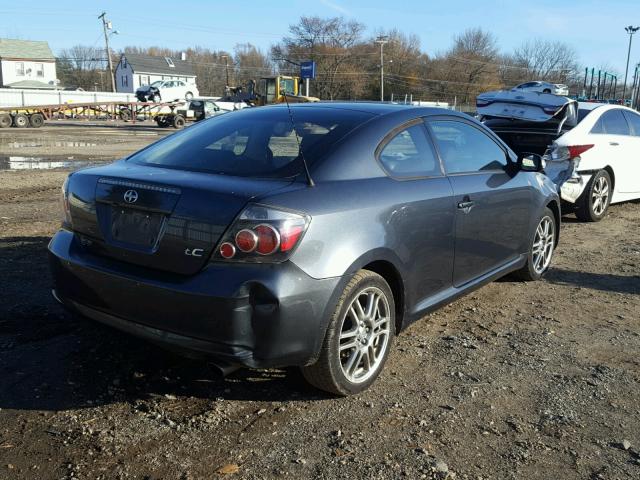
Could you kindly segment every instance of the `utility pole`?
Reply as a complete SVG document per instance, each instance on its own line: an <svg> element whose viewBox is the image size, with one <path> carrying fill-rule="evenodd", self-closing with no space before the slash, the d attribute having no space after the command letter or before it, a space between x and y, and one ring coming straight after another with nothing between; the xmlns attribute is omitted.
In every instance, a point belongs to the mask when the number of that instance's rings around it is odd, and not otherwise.
<svg viewBox="0 0 640 480"><path fill-rule="evenodd" d="M627 81L627 77L631 50L632 40L633 35L640 29L637 25L636 27L630 25L630 26L625 27L625 31L629 34L629 41L628 52L625 71L625 75L622 93L623 106L625 103L625 94Z"/></svg>
<svg viewBox="0 0 640 480"><path fill-rule="evenodd" d="M638 85L640 82L639 71L640 67L640 63L637 63L634 72L632 91L631 100L631 108L635 108L635 107L637 100L637 95Z"/></svg>
<svg viewBox="0 0 640 480"><path fill-rule="evenodd" d="M386 43L388 43L388 36L384 35L379 35L374 42L380 45L380 101L383 102L384 100L384 63L383 48Z"/></svg>
<svg viewBox="0 0 640 480"><path fill-rule="evenodd" d="M222 59L223 57L225 61L226 81L226 85L229 86L229 78L228 59L228 55L222 55Z"/></svg>
<svg viewBox="0 0 640 480"><path fill-rule="evenodd" d="M109 69L111 81L112 92L116 92L115 80L112 62L111 53L109 45L109 35L107 30L111 30L112 27L111 22L107 21L106 16L106 12L102 12L102 14L98 18L102 20L103 25L103 29L105 41L105 46Z"/></svg>

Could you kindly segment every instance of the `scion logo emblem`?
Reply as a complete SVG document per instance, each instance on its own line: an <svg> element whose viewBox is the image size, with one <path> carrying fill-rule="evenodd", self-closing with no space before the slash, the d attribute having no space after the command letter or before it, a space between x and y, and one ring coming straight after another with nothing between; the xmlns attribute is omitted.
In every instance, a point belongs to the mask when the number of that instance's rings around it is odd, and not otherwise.
<svg viewBox="0 0 640 480"><path fill-rule="evenodd" d="M125 202L130 203L135 203L138 199L138 195L137 191L133 190L127 190L124 194L124 198Z"/></svg>

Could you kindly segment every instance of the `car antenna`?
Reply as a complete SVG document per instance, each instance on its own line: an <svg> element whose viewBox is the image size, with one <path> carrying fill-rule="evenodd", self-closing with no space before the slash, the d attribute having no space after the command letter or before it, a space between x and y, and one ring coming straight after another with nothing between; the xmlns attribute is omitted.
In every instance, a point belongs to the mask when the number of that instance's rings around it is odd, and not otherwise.
<svg viewBox="0 0 640 480"><path fill-rule="evenodd" d="M301 143L296 129L292 111L289 104L286 92L286 88L282 90L285 102L288 112L289 117L294 133L298 147L298 151L303 163L304 169L306 174L307 180L308 185L311 187L316 186L310 174L309 168L304 155L301 148Z"/></svg>

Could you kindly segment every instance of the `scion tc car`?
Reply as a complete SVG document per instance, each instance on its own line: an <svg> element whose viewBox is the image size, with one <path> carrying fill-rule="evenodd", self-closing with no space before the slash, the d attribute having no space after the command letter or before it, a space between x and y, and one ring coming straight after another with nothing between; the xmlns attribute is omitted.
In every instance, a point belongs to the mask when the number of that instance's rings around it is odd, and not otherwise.
<svg viewBox="0 0 640 480"><path fill-rule="evenodd" d="M169 347L214 358L218 364L257 367L296 365L313 385L341 396L360 392L372 384L383 367L397 333L424 314L511 271L530 281L540 278L549 267L559 233L559 199L553 183L541 171L541 157L525 154L519 159L495 134L470 117L446 110L371 103L317 103L247 109L205 120L112 164L71 173L63 188L64 224L49 245L55 297L66 306L90 318Z"/></svg>

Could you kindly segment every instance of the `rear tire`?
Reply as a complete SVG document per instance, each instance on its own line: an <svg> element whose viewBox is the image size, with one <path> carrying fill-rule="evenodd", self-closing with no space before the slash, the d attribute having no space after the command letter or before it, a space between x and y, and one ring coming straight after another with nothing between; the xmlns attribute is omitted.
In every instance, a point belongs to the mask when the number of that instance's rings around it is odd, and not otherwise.
<svg viewBox="0 0 640 480"><path fill-rule="evenodd" d="M544 89L543 92L544 93L550 94L551 92L551 90L549 89Z"/></svg>
<svg viewBox="0 0 640 480"><path fill-rule="evenodd" d="M192 99L193 97L193 93L191 92L187 92L185 95L185 100L187 100L187 101Z"/></svg>
<svg viewBox="0 0 640 480"><path fill-rule="evenodd" d="M175 115L172 123L174 128L179 129L183 128L185 125L185 118L180 115Z"/></svg>
<svg viewBox="0 0 640 480"><path fill-rule="evenodd" d="M25 114L20 113L20 114L15 115L13 119L13 125L17 128L25 128L29 126L29 119L27 115Z"/></svg>
<svg viewBox="0 0 640 480"><path fill-rule="evenodd" d="M154 94L151 99L153 101L151 102L160 103L162 99L161 98L160 94Z"/></svg>
<svg viewBox="0 0 640 480"><path fill-rule="evenodd" d="M582 194L576 203L576 216L579 220L587 222L596 222L601 220L606 216L613 192L611 178L609 174L606 170L600 170L589 180Z"/></svg>
<svg viewBox="0 0 640 480"><path fill-rule="evenodd" d="M376 379L384 367L394 339L395 323L395 307L393 295L388 284L379 274L366 270L360 270L350 281L341 296L329 323L319 357L315 363L301 368L304 379L317 388L341 396L356 394L366 390Z"/></svg>
<svg viewBox="0 0 640 480"><path fill-rule="evenodd" d="M517 278L524 281L537 281L543 277L549 267L555 250L557 226L554 214L549 208L545 208L539 219L531 240L527 258L527 262L524 267L514 273Z"/></svg>
<svg viewBox="0 0 640 480"><path fill-rule="evenodd" d="M11 127L12 123L12 119L9 113L3 113L1 114L0 115L0 128L6 128Z"/></svg>
<svg viewBox="0 0 640 480"><path fill-rule="evenodd" d="M40 113L35 113L30 116L29 120L31 127L35 128L39 128L43 126L44 122L44 116Z"/></svg>

